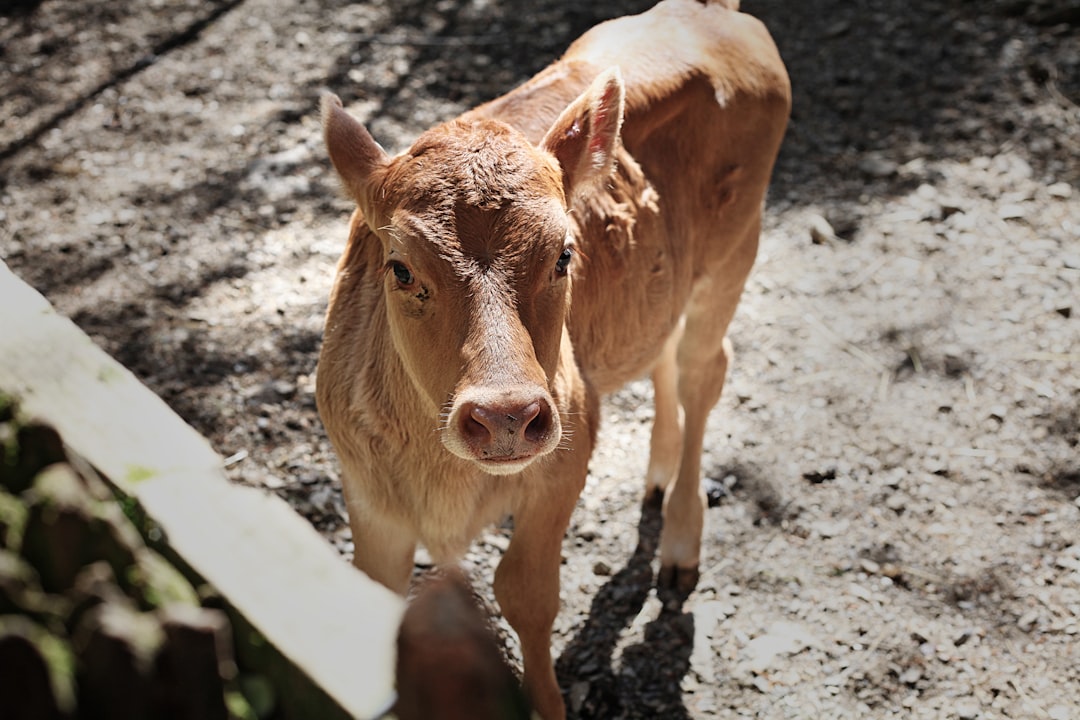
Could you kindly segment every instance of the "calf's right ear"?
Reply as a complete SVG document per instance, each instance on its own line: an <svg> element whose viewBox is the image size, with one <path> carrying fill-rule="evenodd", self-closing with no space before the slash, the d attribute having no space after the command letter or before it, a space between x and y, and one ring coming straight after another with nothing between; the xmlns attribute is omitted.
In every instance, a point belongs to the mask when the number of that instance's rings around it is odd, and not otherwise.
<svg viewBox="0 0 1080 720"><path fill-rule="evenodd" d="M373 173L386 166L390 157L373 138L363 125L350 115L343 107L340 99L332 93L325 93L321 99L321 113L324 137L329 156L347 192L362 205Z"/></svg>
<svg viewBox="0 0 1080 720"><path fill-rule="evenodd" d="M562 168L564 193L568 200L575 194L604 183L610 178L615 164L615 154L624 114L624 83L618 67L612 67L599 75L585 91L564 110L546 134L540 146L555 156Z"/></svg>

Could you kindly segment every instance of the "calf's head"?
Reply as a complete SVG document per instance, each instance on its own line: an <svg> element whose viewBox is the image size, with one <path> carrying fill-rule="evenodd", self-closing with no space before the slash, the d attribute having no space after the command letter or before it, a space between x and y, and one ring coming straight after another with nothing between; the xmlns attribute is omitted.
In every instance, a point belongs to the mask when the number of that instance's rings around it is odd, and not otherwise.
<svg viewBox="0 0 1080 720"><path fill-rule="evenodd" d="M380 242L384 264L380 278L392 345L413 383L438 420L443 444L450 452L496 475L517 472L558 446L563 431L555 389L570 299L575 249L568 212L571 198L610 177L622 116L624 86L616 68L601 74L592 85L563 111L538 147L504 122L466 117L427 130L406 152L391 158L371 137L367 130L344 110L336 96L326 95L321 106L328 153L347 192L355 199L368 226Z"/></svg>

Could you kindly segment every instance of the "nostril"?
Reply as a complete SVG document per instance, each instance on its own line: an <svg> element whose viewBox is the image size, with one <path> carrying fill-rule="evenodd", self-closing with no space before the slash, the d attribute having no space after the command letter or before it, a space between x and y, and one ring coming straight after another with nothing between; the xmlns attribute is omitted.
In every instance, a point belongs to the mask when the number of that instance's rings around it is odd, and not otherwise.
<svg viewBox="0 0 1080 720"><path fill-rule="evenodd" d="M527 427L541 414L541 406L538 401L534 401L520 410L518 414L518 417L523 427Z"/></svg>
<svg viewBox="0 0 1080 720"><path fill-rule="evenodd" d="M461 412L460 429L463 435L476 445L482 446L489 445L495 435L489 419L481 406L473 406L467 412Z"/></svg>
<svg viewBox="0 0 1080 720"><path fill-rule="evenodd" d="M534 402L528 406L530 410L530 414L526 417L523 435L526 440L533 443L541 443L547 439L551 430L551 417L550 410L546 404L542 404L538 402Z"/></svg>

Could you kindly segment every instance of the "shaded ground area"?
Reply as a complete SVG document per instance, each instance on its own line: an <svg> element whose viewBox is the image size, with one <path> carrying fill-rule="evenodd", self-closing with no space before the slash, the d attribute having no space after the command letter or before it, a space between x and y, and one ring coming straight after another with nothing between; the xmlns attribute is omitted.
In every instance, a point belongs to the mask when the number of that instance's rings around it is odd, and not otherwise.
<svg viewBox="0 0 1080 720"><path fill-rule="evenodd" d="M1080 626L1080 306L1080 8L1073 2L746 0L743 9L767 21L790 68L795 111L772 185L763 249L732 333L738 360L709 430L705 462L711 499L701 584L682 606L666 606L650 589L659 519L641 498L652 389L637 382L606 402L602 443L565 545L563 608L555 638L560 678L575 718L851 717L1068 718L1080 712L1077 636ZM8 5L0 14L0 256L214 442L235 480L283 494L347 556L352 550L336 483L337 468L314 409L313 376L327 294L350 207L340 198L320 144L315 109L321 88L335 90L387 148L403 148L420 130L512 87L556 57L571 39L598 20L651 6L642 0L573 6L556 2L175 0L92 4L49 0ZM507 531L496 528L479 540L468 559L480 589L506 544Z"/></svg>

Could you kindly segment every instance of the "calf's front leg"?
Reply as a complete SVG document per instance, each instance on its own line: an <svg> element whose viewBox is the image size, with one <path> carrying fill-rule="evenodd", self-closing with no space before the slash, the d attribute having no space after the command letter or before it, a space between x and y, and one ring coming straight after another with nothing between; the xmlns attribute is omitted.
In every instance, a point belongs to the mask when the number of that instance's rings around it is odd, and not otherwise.
<svg viewBox="0 0 1080 720"><path fill-rule="evenodd" d="M373 510L368 504L350 493L347 478L344 487L354 548L353 565L370 577L403 597L407 595L413 568L417 537L409 528Z"/></svg>
<svg viewBox="0 0 1080 720"><path fill-rule="evenodd" d="M651 373L654 390L654 421L651 436L645 495L647 499L657 494L663 495L678 471L683 441L683 411L678 395L678 368L676 356L678 345L682 335L681 322L665 343L662 352Z"/></svg>
<svg viewBox="0 0 1080 720"><path fill-rule="evenodd" d="M550 649L552 627L560 606L559 592L562 540L572 512L585 480L585 469L581 468L574 483L565 482L565 475L554 481L552 477L532 478L534 493L514 514L514 532L510 544L497 569L494 582L495 595L505 618L519 636L524 663L524 686L536 712L545 720L564 720L565 706L556 679Z"/></svg>

